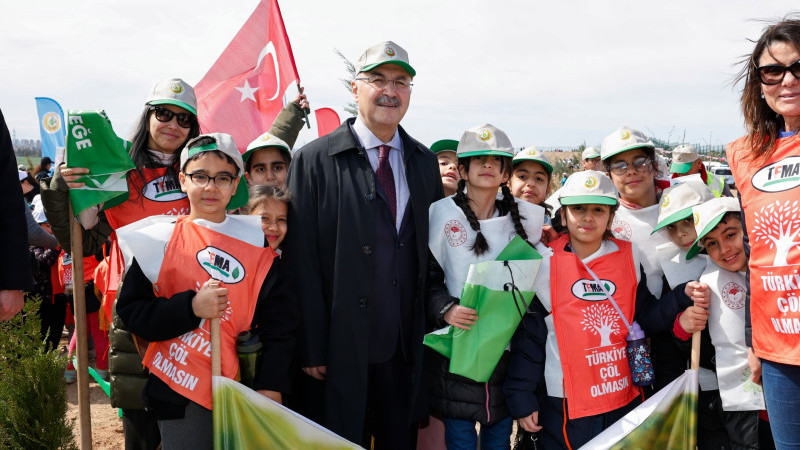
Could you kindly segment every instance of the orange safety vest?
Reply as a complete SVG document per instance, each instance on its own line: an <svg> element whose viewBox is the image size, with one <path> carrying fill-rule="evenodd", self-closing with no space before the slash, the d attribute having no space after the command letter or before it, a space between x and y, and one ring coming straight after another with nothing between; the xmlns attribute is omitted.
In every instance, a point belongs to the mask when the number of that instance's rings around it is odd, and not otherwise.
<svg viewBox="0 0 800 450"><path fill-rule="evenodd" d="M166 167L150 169L141 169L144 179L132 170L128 175L129 196L126 201L104 211L110 226L115 230L121 227L153 215L184 215L189 214L189 203L186 194L181 191L180 185L165 178ZM102 283L101 292L103 296L102 307L110 322L112 309L124 269L124 263L116 237L116 233L112 233L109 254L107 258L108 270L104 272L105 278Z"/></svg>
<svg viewBox="0 0 800 450"><path fill-rule="evenodd" d="M756 355L769 360L787 364L800 365L800 208L798 204L800 197L800 136L777 139L772 155L766 160L760 159L755 161L750 157L751 149L746 136L728 145L727 156L741 199L751 249L749 262L750 276L752 343Z"/></svg>
<svg viewBox="0 0 800 450"><path fill-rule="evenodd" d="M232 379L238 374L238 361L235 345L238 334L249 329L253 318L260 288L277 254L269 248L256 247L194 223L182 216L177 221L171 238L167 245L163 262L154 289L158 296L169 298L177 293L192 289L196 291L210 278L221 281L221 285L229 290L229 306L221 322L221 343L222 375ZM150 343L142 362L151 372L179 394L208 409L212 409L211 376L211 349L209 321L203 319L198 328L172 339Z"/></svg>
<svg viewBox="0 0 800 450"><path fill-rule="evenodd" d="M552 246L554 251L550 267L552 313L564 378L565 395L569 402L568 414L570 419L601 414L629 404L640 392L633 386L626 351L627 328L611 303L575 254L564 250L565 245L569 242L569 236L562 236ZM636 275L630 242L611 238L619 250L597 258L586 264L606 286L630 323L635 313Z"/></svg>
<svg viewBox="0 0 800 450"><path fill-rule="evenodd" d="M61 286L65 286L72 285L73 281L72 264L72 256L62 250L57 262L58 274ZM83 257L84 280L84 284L94 280L94 272L99 263L94 255Z"/></svg>

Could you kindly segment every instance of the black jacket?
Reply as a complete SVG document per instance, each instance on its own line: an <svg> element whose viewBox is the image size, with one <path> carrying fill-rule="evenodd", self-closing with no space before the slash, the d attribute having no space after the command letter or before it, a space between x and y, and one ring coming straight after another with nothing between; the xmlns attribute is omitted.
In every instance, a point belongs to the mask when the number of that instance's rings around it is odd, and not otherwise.
<svg viewBox="0 0 800 450"><path fill-rule="evenodd" d="M28 245L26 221L22 191L17 172L17 166L10 134L0 110L0 181L2 185L0 199L0 211L4 211L0 216L0 246L3 250L4 257L0 259L0 290L29 290L33 288L33 280L31 266L28 262L30 258Z"/></svg>
<svg viewBox="0 0 800 450"><path fill-rule="evenodd" d="M355 119L349 119L330 134L311 142L296 153L291 164L287 181L293 196L288 219L292 229L287 235L284 253L291 270L297 277L297 291L303 315L300 349L300 366L327 366L323 404L323 425L351 440L360 442L366 412L370 311L375 267L373 249L376 239L375 223L379 200L373 171L366 154L350 127ZM424 403L421 398L424 321L424 289L428 250L428 211L431 203L444 196L436 158L425 146L412 138L400 126L399 133L403 143L403 154L416 232L418 268L409 342L415 343L410 352L412 368L412 384L416 417L424 414Z"/></svg>
<svg viewBox="0 0 800 450"><path fill-rule="evenodd" d="M290 391L289 371L295 344L295 334L299 320L298 307L292 296L292 276L283 268L280 258L276 258L260 289L252 329L259 330L263 347L262 366L258 373L254 388L286 393ZM133 333L149 341L163 341L179 336L198 327L201 319L194 315L191 304L195 294L194 290L180 292L168 299L154 296L152 285L134 259L125 277L116 305L119 316ZM157 377L150 374L143 394L145 406L153 409L159 419L183 418L185 408L189 400L173 391Z"/></svg>

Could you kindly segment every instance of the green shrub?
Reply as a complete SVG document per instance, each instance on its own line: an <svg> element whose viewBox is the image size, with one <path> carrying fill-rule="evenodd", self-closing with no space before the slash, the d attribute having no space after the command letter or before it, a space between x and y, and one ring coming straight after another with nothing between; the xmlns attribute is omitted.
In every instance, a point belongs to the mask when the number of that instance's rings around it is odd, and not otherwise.
<svg viewBox="0 0 800 450"><path fill-rule="evenodd" d="M66 358L58 355L57 351L46 352L40 336L40 321L36 314L40 299L28 297L23 312L9 321L0 323L0 377L0 448L17 449L77 449L72 429L73 423L67 419L66 385L63 381L63 371L66 364Z"/></svg>

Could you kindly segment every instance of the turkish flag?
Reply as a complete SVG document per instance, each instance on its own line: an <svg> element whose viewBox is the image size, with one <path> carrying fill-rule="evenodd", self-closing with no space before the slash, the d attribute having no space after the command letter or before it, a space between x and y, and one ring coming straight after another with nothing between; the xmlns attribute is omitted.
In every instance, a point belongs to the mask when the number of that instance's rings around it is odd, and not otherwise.
<svg viewBox="0 0 800 450"><path fill-rule="evenodd" d="M328 134L337 128L340 124L340 119L337 113L332 108L320 108L315 110L315 114L318 131L318 136L322 137Z"/></svg>
<svg viewBox="0 0 800 450"><path fill-rule="evenodd" d="M202 132L223 132L232 135L240 151L244 152L250 142L268 130L283 106L282 97L289 85L299 81L289 41L280 12L277 0L262 0L247 21L201 81L196 85L195 90L198 100L198 117Z"/></svg>

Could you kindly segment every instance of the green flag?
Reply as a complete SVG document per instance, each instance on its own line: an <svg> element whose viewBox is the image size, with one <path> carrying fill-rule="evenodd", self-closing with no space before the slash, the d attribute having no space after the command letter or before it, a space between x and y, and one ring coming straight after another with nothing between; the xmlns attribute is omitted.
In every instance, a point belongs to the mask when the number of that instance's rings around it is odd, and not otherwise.
<svg viewBox="0 0 800 450"><path fill-rule="evenodd" d="M213 390L213 437L215 450L276 449L356 450L363 448L339 436L321 426L233 380L215 375L212 382Z"/></svg>
<svg viewBox="0 0 800 450"><path fill-rule="evenodd" d="M482 383L488 381L507 346L524 313L534 296L533 286L541 261L542 256L518 235L505 248L495 260L471 265L460 299L460 305L475 309L479 318L469 331L449 326L425 335L423 343L450 359L449 371Z"/></svg>
<svg viewBox="0 0 800 450"><path fill-rule="evenodd" d="M84 187L68 190L75 216L90 207L102 204L107 208L127 200L128 188L126 177L127 172L135 167L128 153L128 144L116 135L107 116L104 111L92 111L70 110L68 116L67 124L66 159L67 167L81 167L89 169L89 173L76 181L85 183Z"/></svg>
<svg viewBox="0 0 800 450"><path fill-rule="evenodd" d="M615 450L636 449L694 450L696 446L698 386L698 370L687 370L681 376L655 394L646 401L580 448L580 450L590 450L611 449Z"/></svg>

